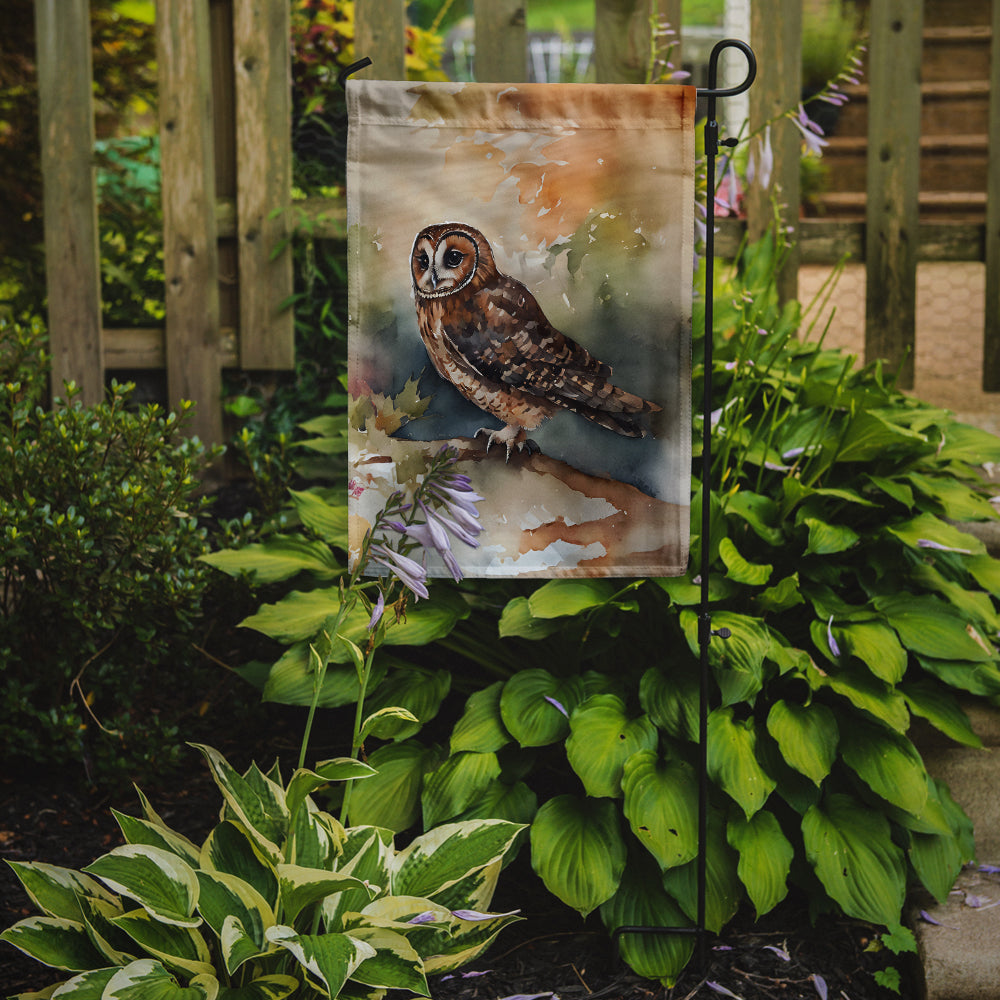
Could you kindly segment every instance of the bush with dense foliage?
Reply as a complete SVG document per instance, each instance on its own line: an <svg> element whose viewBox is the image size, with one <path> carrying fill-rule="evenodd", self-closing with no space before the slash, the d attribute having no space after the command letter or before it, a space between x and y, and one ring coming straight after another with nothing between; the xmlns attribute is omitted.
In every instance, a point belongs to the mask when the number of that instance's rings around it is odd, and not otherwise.
<svg viewBox="0 0 1000 1000"><path fill-rule="evenodd" d="M779 308L773 279L781 251L768 239L749 248L717 288L710 489L694 481L692 566L699 567L701 544L710 544L712 624L733 634L710 645L708 886L706 925L718 931L745 900L763 915L795 886L807 891L815 912L833 908L907 936L898 926L907 885L918 882L942 899L973 850L970 822L942 785L928 776L908 732L919 716L962 745L979 745L958 696L999 696L1000 563L956 523L994 518L976 466L1000 459L1000 440L898 392L878 363L855 369L853 359L797 336L804 323L798 303ZM445 641L453 652L451 674L418 662L404 647L373 680L368 701L400 706L416 717L367 750L378 775L358 787L351 802L352 819L400 830L480 816L530 822L532 863L551 892L584 915L598 909L606 925L689 924L696 918L699 580L687 577L630 581L554 580L540 586L470 582L416 606L397 642ZM305 704L311 696L307 651L322 609L336 604L339 534L315 529L344 521L339 496L318 489L293 498L303 526L245 551L242 562L270 582L290 580L289 593L244 623L289 645L278 663L247 669L269 699ZM622 951L637 972L673 981L691 953L690 937L626 936ZM453 688L472 692L444 747L417 738ZM349 704L357 686L348 659L326 675L323 704ZM702 502L711 504L711 538L699 538ZM330 420L325 437L335 452L345 427ZM695 342L695 399L704 374ZM700 463L700 416L695 419L695 460Z"/></svg>
<svg viewBox="0 0 1000 1000"><path fill-rule="evenodd" d="M339 758L296 770L286 785L276 766L265 774L255 764L241 775L213 748L201 746L225 804L219 821L200 846L166 825L142 794L143 819L115 812L126 842L79 871L31 861L11 864L40 913L6 929L0 938L56 970L75 974L58 987L58 996L84 998L160 997L199 1000L280 1000L287 997L381 998L389 988L428 997L427 974L448 972L476 958L517 914L488 912L503 860L522 828L503 821L448 824L397 849L390 831L370 826L346 827L316 805L311 795L328 783L370 779L372 768L352 758Z"/></svg>
<svg viewBox="0 0 1000 1000"><path fill-rule="evenodd" d="M208 574L197 558L207 550L206 532L197 519L205 502L194 498L210 452L185 432L187 405L169 415L156 406L130 407L130 387L113 384L104 403L84 407L73 385L66 386L66 399L44 409L40 404L46 390L46 362L40 323L0 323L0 629L0 672L3 678L0 738L5 759L63 764L84 761L91 773L111 773L143 759L177 755L177 729L157 713L155 680L164 686L191 666L190 638L197 624Z"/></svg>

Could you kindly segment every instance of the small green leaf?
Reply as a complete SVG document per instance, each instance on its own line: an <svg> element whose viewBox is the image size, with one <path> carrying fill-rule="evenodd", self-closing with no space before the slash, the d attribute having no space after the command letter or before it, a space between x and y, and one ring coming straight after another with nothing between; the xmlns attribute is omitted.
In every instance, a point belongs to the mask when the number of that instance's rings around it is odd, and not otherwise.
<svg viewBox="0 0 1000 1000"><path fill-rule="evenodd" d="M773 705L767 717L767 730L779 745L783 757L789 765L808 777L818 786L831 770L835 759L839 736L836 720L831 709L815 701L805 706L779 699Z"/></svg>
<svg viewBox="0 0 1000 1000"><path fill-rule="evenodd" d="M463 715L455 725L451 736L450 747L452 754L461 751L495 752L510 742L511 738L503 724L500 709L500 697L503 687L503 681L498 681L474 693L468 698Z"/></svg>
<svg viewBox="0 0 1000 1000"><path fill-rule="evenodd" d="M505 727L523 747L548 745L564 738L569 730L569 716L583 698L583 684L579 677L560 679L543 669L529 669L517 673L505 683L500 700L501 717Z"/></svg>
<svg viewBox="0 0 1000 1000"><path fill-rule="evenodd" d="M252 543L237 549L222 550L201 556L201 560L232 576L248 575L257 584L273 583L289 579L300 573L308 573L321 580L330 580L345 571L332 554L327 544L294 536L273 535L262 543Z"/></svg>
<svg viewBox="0 0 1000 1000"><path fill-rule="evenodd" d="M369 762L377 773L352 789L350 804L350 818L352 825L369 825L401 832L414 824L420 816L420 798L425 772L435 767L439 759L437 753L415 741L410 740L381 747L369 756Z"/></svg>
<svg viewBox="0 0 1000 1000"><path fill-rule="evenodd" d="M295 509L302 523L328 544L334 545L343 550L347 549L348 508L346 504L330 504L316 491L297 491L290 488L289 492Z"/></svg>
<svg viewBox="0 0 1000 1000"><path fill-rule="evenodd" d="M742 556L730 538L724 536L719 543L719 555L727 569L727 576L732 580L738 583L750 586L762 586L767 583L773 571L773 564L755 564L748 561Z"/></svg>
<svg viewBox="0 0 1000 1000"><path fill-rule="evenodd" d="M699 726L699 681L697 673L689 663L675 661L668 672L661 667L651 667L643 675L640 681L639 696L640 705L657 726L676 739L691 741L697 741Z"/></svg>
<svg viewBox="0 0 1000 1000"><path fill-rule="evenodd" d="M460 752L452 755L436 770L426 776L421 800L425 828L430 828L444 821L453 819L472 805L477 798L499 777L501 769L495 753Z"/></svg>
<svg viewBox="0 0 1000 1000"><path fill-rule="evenodd" d="M919 754L911 741L905 736L854 717L851 721L848 738L841 741L840 752L845 762L875 793L905 811L917 815L921 813L927 798L927 774Z"/></svg>
<svg viewBox="0 0 1000 1000"><path fill-rule="evenodd" d="M730 821L727 828L727 838L730 846L739 852L737 872L755 908L758 919L777 905L788 893L787 881L795 850L784 834L774 814L762 809L749 819L737 817Z"/></svg>
<svg viewBox="0 0 1000 1000"><path fill-rule="evenodd" d="M549 581L536 590L528 599L529 610L534 618L547 619L576 615L605 604L616 594L616 588L610 581L599 579L558 579Z"/></svg>
<svg viewBox="0 0 1000 1000"><path fill-rule="evenodd" d="M835 525L813 518L806 517L804 522L808 528L808 542L805 555L831 555L845 551L855 545L861 536L847 525Z"/></svg>
<svg viewBox="0 0 1000 1000"><path fill-rule="evenodd" d="M967 715L952 692L934 681L929 679L909 681L899 687L911 712L925 719L950 738L963 745L975 748L982 747L982 740L974 730Z"/></svg>
<svg viewBox="0 0 1000 1000"><path fill-rule="evenodd" d="M875 605L897 632L904 646L918 654L943 660L968 660L974 662L983 662L996 659L996 652L972 624L950 606L932 596L879 595L874 600Z"/></svg>
<svg viewBox="0 0 1000 1000"><path fill-rule="evenodd" d="M708 773L712 780L739 804L748 819L760 809L777 783L763 770L756 758L756 733L753 717L740 721L734 720L732 706L713 710L708 718Z"/></svg>

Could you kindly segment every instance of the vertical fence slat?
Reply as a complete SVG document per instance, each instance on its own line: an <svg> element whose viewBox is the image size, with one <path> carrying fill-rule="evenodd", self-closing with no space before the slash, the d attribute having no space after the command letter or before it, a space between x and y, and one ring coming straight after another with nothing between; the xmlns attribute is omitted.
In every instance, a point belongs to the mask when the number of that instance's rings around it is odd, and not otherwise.
<svg viewBox="0 0 1000 1000"><path fill-rule="evenodd" d="M869 86L866 236L866 309L865 360L886 359L893 370L900 369L900 388L912 388L915 362L916 269L918 245L922 30L923 4L907 0L872 0L870 15Z"/></svg>
<svg viewBox="0 0 1000 1000"><path fill-rule="evenodd" d="M650 41L649 32L650 0L595 0L595 22L594 59L597 83L644 83L648 75Z"/></svg>
<svg viewBox="0 0 1000 1000"><path fill-rule="evenodd" d="M990 58L990 89L986 232L985 250L986 268L986 288L983 369L983 390L990 392L1000 391L1000 0L994 0L992 7L992 36Z"/></svg>
<svg viewBox="0 0 1000 1000"><path fill-rule="evenodd" d="M88 0L35 0L42 167L44 183L44 220L50 350L52 355L52 391L61 396L64 381L74 380L80 388L84 404L98 403L103 397L103 353L101 339L100 275L94 159L91 40Z"/></svg>
<svg viewBox="0 0 1000 1000"><path fill-rule="evenodd" d="M219 340L218 258L215 195L213 124L208 3L204 0L161 0L157 5L157 55L159 71L160 133L164 228L164 265L166 280L166 341L168 396L171 404L185 398L198 402L192 429L204 441L216 443L222 440Z"/></svg>
<svg viewBox="0 0 1000 1000"><path fill-rule="evenodd" d="M236 87L237 215L240 289L239 346L241 367L248 369L290 369L294 367L293 313L280 305L291 295L293 278L288 213L291 197L290 80L290 9L287 0L256 0L234 4L234 62ZM275 249L284 242L285 248L275 256Z"/></svg>
<svg viewBox="0 0 1000 1000"><path fill-rule="evenodd" d="M761 72L749 92L750 126L752 133L770 120L797 106L801 97L801 64L802 6L799 0L762 0L751 5L751 40ZM748 233L751 239L759 239L774 219L773 200L780 205L781 225L794 228L792 247L776 280L781 301L796 299L800 257L799 228L801 135L794 124L786 119L780 119L771 126L774 166L769 185L765 190L756 181L747 196ZM729 131L735 134L740 122L730 122Z"/></svg>
<svg viewBox="0 0 1000 1000"><path fill-rule="evenodd" d="M373 65L356 75L378 79L401 80L406 79L405 60L405 29L406 25L405 0L365 0L355 5L355 52L358 59L366 56L372 59Z"/></svg>
<svg viewBox="0 0 1000 1000"><path fill-rule="evenodd" d="M475 77L478 82L523 82L527 77L525 0L475 0L474 7L475 35Z"/></svg>

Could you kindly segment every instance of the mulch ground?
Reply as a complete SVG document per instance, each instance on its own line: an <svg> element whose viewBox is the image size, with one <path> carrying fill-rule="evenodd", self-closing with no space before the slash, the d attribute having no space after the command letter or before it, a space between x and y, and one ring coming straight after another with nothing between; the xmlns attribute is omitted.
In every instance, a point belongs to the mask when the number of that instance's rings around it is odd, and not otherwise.
<svg viewBox="0 0 1000 1000"><path fill-rule="evenodd" d="M636 976L618 960L595 915L585 922L546 893L523 855L503 873L494 906L499 911L519 908L526 919L502 932L492 948L471 966L448 978L431 977L434 1000L498 1000L509 997L635 1000L687 1000L733 996L749 1000L767 1000L827 997L833 1000L885 1000L893 996L875 983L873 973L893 964L903 972L902 997L919 994L903 962L884 952L866 950L873 941L872 929L854 921L825 918L812 927L802 901L789 901L756 925L749 914L740 914L720 937L705 940L705 969L689 968L672 990ZM8 775L0 779L0 859L36 860L78 869L123 841L110 808L139 815L135 794L126 791L110 796L89 789L68 777ZM200 758L192 752L192 767L148 794L164 821L197 841L207 833L217 817L219 796ZM8 945L0 943L0 996L40 988L66 977L46 969ZM8 866L0 865L0 927L8 926L34 912ZM239 747L220 745L238 763Z"/></svg>

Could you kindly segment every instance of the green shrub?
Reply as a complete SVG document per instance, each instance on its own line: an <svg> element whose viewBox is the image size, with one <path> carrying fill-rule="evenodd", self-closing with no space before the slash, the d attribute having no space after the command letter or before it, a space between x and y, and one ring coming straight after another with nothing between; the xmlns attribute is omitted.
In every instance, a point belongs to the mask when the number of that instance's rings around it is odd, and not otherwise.
<svg viewBox="0 0 1000 1000"><path fill-rule="evenodd" d="M207 575L197 559L207 548L205 529L197 522L204 503L193 498L208 455L204 446L184 433L188 405L177 415L152 406L129 408L130 386L113 384L105 402L83 407L75 387L68 385L65 400L43 409L45 358L40 352L40 326L0 323L0 588L0 670L3 674L0 738L6 760L21 759L59 764L83 758L92 772L117 770L141 758L176 752L176 736L167 714L159 714L154 679L165 686L191 662L187 639L196 625Z"/></svg>
<svg viewBox="0 0 1000 1000"><path fill-rule="evenodd" d="M686 577L632 581L556 580L543 584L462 584L462 615L434 599L416 610L446 615L437 638L451 649L449 689L472 691L441 752L411 724L367 751L379 774L359 786L351 801L352 815L398 830L422 818L425 826L485 816L531 823L532 863L552 893L583 914L598 910L609 929L636 924L690 925L696 916L700 546L710 543L712 624L733 634L711 641L707 754L710 783L707 926L717 932L745 902L765 914L795 886L807 894L815 911L837 910L908 936L899 923L907 886L917 882L942 899L973 850L970 822L943 785L928 776L908 732L919 716L962 745L979 745L957 696L999 696L1000 563L955 522L995 518L976 465L1000 459L1000 440L897 391L878 363L855 369L852 358L797 337L804 324L799 304L778 305L774 281L782 250L766 240L748 248L716 290L712 471L709 490L700 483L701 417L695 418L691 572ZM281 579L298 570L297 591L245 622L290 645L285 657L257 677L270 699L301 703L312 692L304 650L319 624L309 602L329 587L331 569L288 532L269 554L288 557ZM372 688L370 702L404 706L425 724L436 714L449 686L435 686L433 670L393 666ZM672 982L692 953L690 937L623 937L623 956L641 974ZM347 663L327 676L329 704L350 703L352 668ZM694 399L701 399L702 349L696 338ZM253 551L262 572L279 569L264 547ZM704 502L711 504L711 539L699 538ZM325 433L334 448L342 432L332 421Z"/></svg>
<svg viewBox="0 0 1000 1000"><path fill-rule="evenodd" d="M79 872L43 863L13 862L11 867L42 914L21 921L4 931L0 938L55 969L75 974L58 991L65 996L228 998L234 1000L328 997L380 999L391 988L428 997L427 974L451 971L477 957L517 913L487 913L503 860L522 828L506 822L451 824L397 849L389 830L360 826L347 829L313 802L311 794L329 783L370 778L373 769L351 758L339 758L296 770L285 786L276 766L265 774L255 765L241 775L215 750L201 746L225 803L221 819L201 846L166 826L142 795L144 819L114 813L127 841Z"/></svg>

